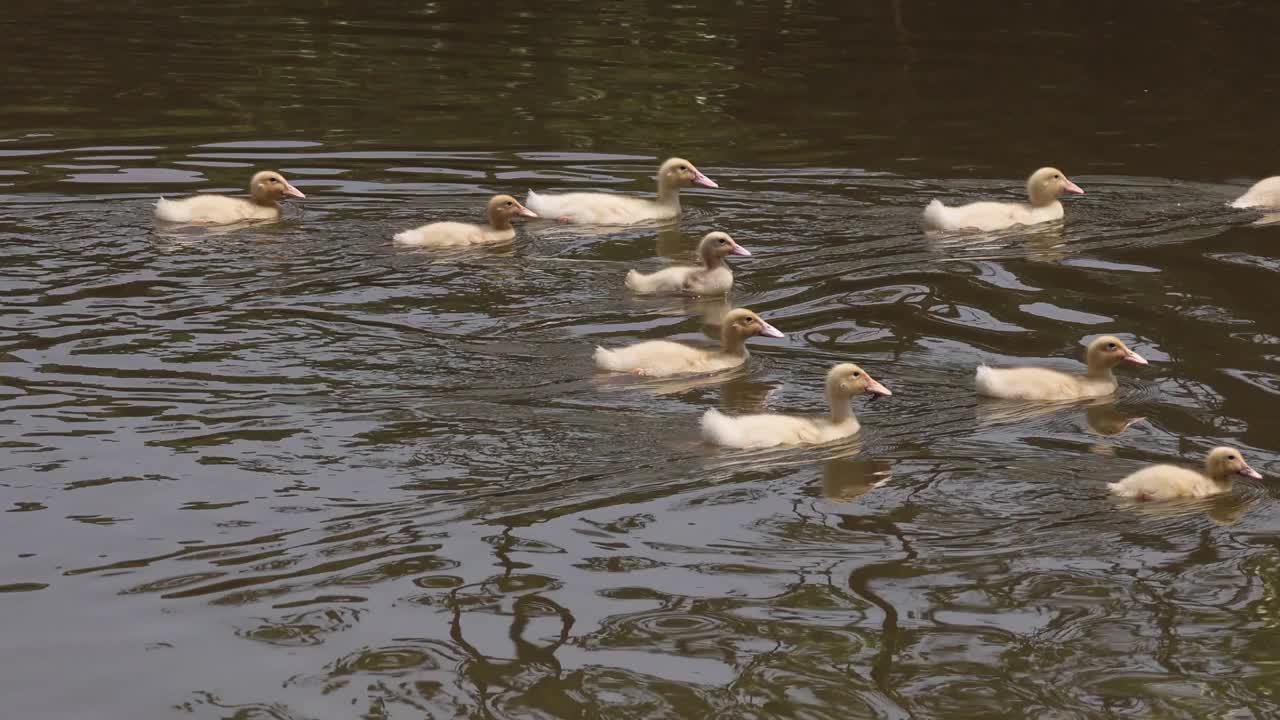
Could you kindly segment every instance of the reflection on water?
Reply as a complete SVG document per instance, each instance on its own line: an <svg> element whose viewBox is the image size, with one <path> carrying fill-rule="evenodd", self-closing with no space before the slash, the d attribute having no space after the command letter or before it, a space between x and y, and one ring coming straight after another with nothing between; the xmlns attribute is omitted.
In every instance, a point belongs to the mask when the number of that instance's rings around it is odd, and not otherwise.
<svg viewBox="0 0 1280 720"><path fill-rule="evenodd" d="M978 422L983 425L1018 424L1059 415L1082 415L1089 432L1103 436L1119 435L1137 423L1146 420L1144 416L1130 414L1115 406L1113 397L1084 401L1073 401L1042 403L981 398L976 405Z"/></svg>
<svg viewBox="0 0 1280 720"><path fill-rule="evenodd" d="M1259 504L1262 498L1246 490L1242 494L1237 487L1237 493L1220 495L1202 499L1186 500L1173 500L1165 502L1140 502L1124 500L1117 500L1117 504L1122 510L1139 514L1152 518L1172 518L1189 515L1200 515L1224 526L1233 525L1242 519L1249 510Z"/></svg>
<svg viewBox="0 0 1280 720"><path fill-rule="evenodd" d="M833 503L851 503L872 490L891 482L892 478L892 465L886 461L873 461L849 458L834 458L823 463L822 477L820 487L822 497Z"/></svg>
<svg viewBox="0 0 1280 720"><path fill-rule="evenodd" d="M271 6L135 3L120 9L59 2L14 6L0 151L0 461L0 594L7 606L1 684L9 717L412 717L989 717L1227 717L1274 717L1278 517L1272 481L1237 483L1231 495L1188 504L1125 505L1104 486L1150 462L1196 463L1205 447L1230 442L1275 477L1279 338L1271 323L1276 224L1225 205L1264 173L1277 107L1272 4L1172 2L1155 17L1137 4L1090 8L1052 2L998 10L936 1L679 6L473 3L346 8L288 0ZM651 194L656 160L679 152L722 184L685 193L678 223L603 229L530 221L509 245L445 253L392 247L392 233L438 219L475 219L491 193L580 188ZM831 446L723 452L697 439L703 411L819 413L827 368L856 361L894 390L892 399L855 405L864 431ZM1117 398L1051 407L981 402L972 390L973 367L1079 356L1080 337L1120 331L1153 365L1125 375ZM592 347L653 338L712 343L729 306L752 307L788 336L753 346L750 365L712 378L606 379L593 373ZM925 237L919 215L930 198L1006 197L1030 165L1063 165L1090 194L1069 201L1064 224L999 233ZM279 222L232 228L161 228L151 220L154 199L200 191L237 193L257 168L279 169L307 194ZM699 237L724 229L754 254L734 261L735 289L728 299L639 298L622 288L627 269L693 261Z"/></svg>

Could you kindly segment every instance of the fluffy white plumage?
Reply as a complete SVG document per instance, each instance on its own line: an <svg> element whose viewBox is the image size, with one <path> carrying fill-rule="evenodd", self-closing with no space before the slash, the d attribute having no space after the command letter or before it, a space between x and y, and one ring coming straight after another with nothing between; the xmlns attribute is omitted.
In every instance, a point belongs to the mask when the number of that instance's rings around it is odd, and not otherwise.
<svg viewBox="0 0 1280 720"><path fill-rule="evenodd" d="M646 341L616 349L596 348L594 355L596 365L603 370L631 373L653 377L722 371L745 363L749 356L745 343L748 338L758 335L773 337L783 337L782 333L748 309L737 308L723 316L720 348L704 349L664 340Z"/></svg>
<svg viewBox="0 0 1280 720"><path fill-rule="evenodd" d="M279 201L286 197L306 198L304 194L295 188L281 174L271 171L263 171L254 175L250 183L251 200L213 194L201 194L177 200L159 199L156 203L154 213L157 219L178 223L227 224L253 220L273 220L279 218L281 213Z"/></svg>
<svg viewBox="0 0 1280 720"><path fill-rule="evenodd" d="M747 449L784 445L813 444L829 442L856 434L860 429L860 424L850 407L850 401L853 396L864 393L888 396L892 393L855 364L842 363L835 366L828 372L826 380L826 395L830 413L825 416L795 416L771 413L728 416L710 408L703 416L700 423L703 438L708 442L722 446Z"/></svg>
<svg viewBox="0 0 1280 720"><path fill-rule="evenodd" d="M155 215L158 219L170 222L187 223L226 224L251 220L271 220L280 217L280 208L272 206L262 206L243 199L209 194L204 194L177 200L158 199L155 205Z"/></svg>
<svg viewBox="0 0 1280 720"><path fill-rule="evenodd" d="M730 255L751 256L750 252L738 244L725 232L712 232L705 235L699 243L698 252L703 266L687 266L667 268L650 274L645 274L632 270L627 273L625 282L626 288L639 293L661 293L707 295L723 295L733 287L733 273L723 260Z"/></svg>
<svg viewBox="0 0 1280 720"><path fill-rule="evenodd" d="M661 220L676 217L680 212L680 206L676 204L662 204L652 200L602 193L579 192L563 194L539 194L529 189L525 205L543 217L554 218L564 218L571 222L579 224L619 225L632 224L649 220Z"/></svg>
<svg viewBox="0 0 1280 720"><path fill-rule="evenodd" d="M397 244L442 247L498 243L513 239L516 233L514 229L498 230L485 226L468 223L446 221L433 223L394 234L393 239Z"/></svg>
<svg viewBox="0 0 1280 720"><path fill-rule="evenodd" d="M600 192L537 193L529 189L525 205L541 216L581 224L624 225L647 221L671 219L679 215L681 210L679 196L680 188L694 184L715 188L719 186L686 160L671 157L659 167L657 181L657 197L653 200Z"/></svg>
<svg viewBox="0 0 1280 720"><path fill-rule="evenodd" d="M924 217L926 228L938 230L961 230L996 231L1020 225L1033 225L1062 219L1064 215L1062 204L1057 201L1042 207L1036 207L1023 203L980 202L949 208L936 199L926 206Z"/></svg>
<svg viewBox="0 0 1280 720"><path fill-rule="evenodd" d="M1231 203L1232 207L1241 208L1251 208L1280 209L1280 175L1260 180L1245 193Z"/></svg>
<svg viewBox="0 0 1280 720"><path fill-rule="evenodd" d="M829 418L809 418L776 414L757 414L737 416L727 416L715 409L708 409L700 420L704 440L721 446L747 449L784 445L825 443L855 434L860 428L860 422L852 416L840 423L833 423Z"/></svg>
<svg viewBox="0 0 1280 720"><path fill-rule="evenodd" d="M1147 361L1129 348L1115 336L1100 336L1091 342L1086 351L1087 372L1082 375L1037 367L1007 368L998 369L980 365L975 372L975 386L978 393L983 396L1009 399L1047 401L1062 401L1104 396L1115 392L1119 385L1111 369L1122 361L1145 365Z"/></svg>
<svg viewBox="0 0 1280 720"><path fill-rule="evenodd" d="M1218 447L1208 453L1203 472L1168 464L1153 465L1138 471L1115 483L1108 483L1109 490L1117 496L1141 500L1168 500L1178 498L1199 498L1227 492L1231 489L1233 476L1239 475L1259 479L1263 477L1248 465L1239 451L1228 447Z"/></svg>
<svg viewBox="0 0 1280 720"><path fill-rule="evenodd" d="M975 383L978 394L989 397L1011 399L1053 401L1103 396L1115 392L1118 386L1114 377L1091 380L1081 375L1074 375L1052 369L1035 367L998 369L983 365L976 368Z"/></svg>
<svg viewBox="0 0 1280 720"><path fill-rule="evenodd" d="M657 340L644 342L611 350L601 347L596 348L594 358L597 366L603 369L616 372L634 372L645 376L658 377L680 374L718 372L743 364L750 355L745 350L740 354L725 353L717 349L702 349L670 341Z"/></svg>
<svg viewBox="0 0 1280 720"><path fill-rule="evenodd" d="M978 202L952 207L945 206L938 200L930 201L923 213L924 225L927 230L953 231L962 230L995 231L1021 225L1031 225L1063 219L1063 208L1057 197L1064 192L1084 194L1081 189L1056 168L1046 167L1038 170L1029 177L1026 184L1028 202Z"/></svg>
<svg viewBox="0 0 1280 720"><path fill-rule="evenodd" d="M392 239L398 244L437 247L452 247L483 244L493 244L512 240L516 234L511 220L516 217L539 217L535 213L523 206L511 196L503 194L493 196L486 205L488 224L478 224L447 221L431 223L395 234Z"/></svg>

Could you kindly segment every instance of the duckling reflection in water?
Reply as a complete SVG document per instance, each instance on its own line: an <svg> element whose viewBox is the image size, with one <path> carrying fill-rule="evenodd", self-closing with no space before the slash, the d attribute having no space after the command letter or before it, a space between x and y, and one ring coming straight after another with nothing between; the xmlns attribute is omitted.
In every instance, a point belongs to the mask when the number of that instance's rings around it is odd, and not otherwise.
<svg viewBox="0 0 1280 720"><path fill-rule="evenodd" d="M691 316L700 316L703 323L701 330L709 339L720 340L724 318L732 308L727 298L723 296L713 296L711 297L686 297L674 298L668 297L663 299L664 305L653 311L661 315L686 317Z"/></svg>
<svg viewBox="0 0 1280 720"><path fill-rule="evenodd" d="M1096 404L1086 407L1086 420L1090 431L1099 435L1108 436L1119 435L1135 425L1146 420L1145 416L1137 416L1122 412L1112 404Z"/></svg>
<svg viewBox="0 0 1280 720"><path fill-rule="evenodd" d="M739 413L766 412L772 399L783 385L779 382L767 382L749 379L745 374L734 376L720 386L720 405L722 410Z"/></svg>
<svg viewBox="0 0 1280 720"><path fill-rule="evenodd" d="M628 388L646 390L657 396L676 395L702 387L719 386L723 395L725 389L742 385L758 385L747 379L749 371L745 364L731 369L707 374L682 375L649 377L632 375L607 375L597 376L598 382L616 385L618 380L624 380Z"/></svg>
<svg viewBox="0 0 1280 720"><path fill-rule="evenodd" d="M1224 526L1234 525L1252 509L1262 503L1266 496L1240 493L1224 493L1202 498L1186 498L1157 502L1130 500L1121 500L1123 509L1148 517L1157 518L1168 518L1201 514L1216 524Z"/></svg>
<svg viewBox="0 0 1280 720"><path fill-rule="evenodd" d="M1043 262L1056 262L1066 257L1065 226L1061 223L1048 223L1034 226L1017 226L1007 229L994 231L974 232L958 235L942 235L926 232L925 239L931 250L962 260L966 253L1007 253L1021 244L1028 260Z"/></svg>
<svg viewBox="0 0 1280 720"><path fill-rule="evenodd" d="M824 463L820 487L822 497L832 503L847 503L852 502L873 490L884 486L892 480L891 465L887 460L864 460L847 457L833 458Z"/></svg>
<svg viewBox="0 0 1280 720"><path fill-rule="evenodd" d="M1132 416L1122 412L1110 404L1095 404L1086 408L1086 421L1090 433L1107 437L1111 437L1121 434L1133 426L1145 421L1145 416ZM1115 457L1116 451L1114 445L1097 442L1089 445L1089 450L1095 454Z"/></svg>
<svg viewBox="0 0 1280 720"><path fill-rule="evenodd" d="M993 399L980 401L975 409L979 424L986 425L1012 424L1060 414L1064 415L1080 408L1083 403L1079 401L1063 401L1049 404ZM1112 402L1092 401L1084 407L1084 416L1089 432L1103 436L1116 436L1145 420L1145 416L1133 415L1122 411Z"/></svg>
<svg viewBox="0 0 1280 720"><path fill-rule="evenodd" d="M1065 227L1061 224L1048 225L1036 226L1033 231L1026 234L1027 259L1038 262L1047 263L1059 262L1068 256L1065 238Z"/></svg>
<svg viewBox="0 0 1280 720"><path fill-rule="evenodd" d="M659 228L655 239L654 256L680 262L697 260L697 245L690 245L689 239L685 233L680 230L678 225Z"/></svg>

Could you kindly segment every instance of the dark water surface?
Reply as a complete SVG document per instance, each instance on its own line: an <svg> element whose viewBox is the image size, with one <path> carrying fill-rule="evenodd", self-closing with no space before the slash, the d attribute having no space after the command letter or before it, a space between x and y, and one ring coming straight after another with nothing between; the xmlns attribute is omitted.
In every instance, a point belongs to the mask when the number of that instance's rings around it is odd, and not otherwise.
<svg viewBox="0 0 1280 720"><path fill-rule="evenodd" d="M21 3L4 18L5 103L0 109L0 509L0 692L4 718L835 717L1267 718L1280 713L1280 520L1274 483L1242 481L1229 498L1138 510L1109 500L1104 484L1155 460L1195 463L1208 446L1233 443L1267 476L1280 477L1280 228L1224 206L1252 180L1278 171L1280 5L1258 2L972 4L947 2L574 3L285 3ZM702 338L722 305L628 297L622 274L690 258L698 236L723 228L756 254L738 262L734 303L758 310L788 337L754 341L751 366L718 383L616 382L593 374L591 348L643 338ZM723 186L688 192L681 222L594 234L534 221L510 247L446 254L391 248L391 233L436 218L475 218L492 192L586 187L648 193L657 160L678 153ZM701 411L820 411L824 370L841 359L858 361L896 394L872 405L858 400L862 437L819 449L719 452L696 442ZM977 402L970 381L976 363L1075 362L1088 338L1109 331L1127 339L1152 365L1125 371L1116 401L1055 409ZM939 239L918 232L919 212L929 199L1017 198L1025 174L1045 163L1060 166L1089 193L1068 199L1066 227ZM156 196L242 189L254 168L278 168L308 195L280 223L225 231L156 227L149 212Z"/></svg>

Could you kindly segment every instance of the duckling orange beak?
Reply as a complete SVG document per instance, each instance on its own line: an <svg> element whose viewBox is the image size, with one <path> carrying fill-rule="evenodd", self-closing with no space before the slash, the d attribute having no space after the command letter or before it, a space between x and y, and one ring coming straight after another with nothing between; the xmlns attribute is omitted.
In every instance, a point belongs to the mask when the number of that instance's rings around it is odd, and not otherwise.
<svg viewBox="0 0 1280 720"><path fill-rule="evenodd" d="M541 217L531 210L526 207L521 206L518 215L531 218L538 218Z"/></svg>
<svg viewBox="0 0 1280 720"><path fill-rule="evenodd" d="M1259 480L1263 480L1263 476L1255 470L1246 464L1238 472L1239 475Z"/></svg>
<svg viewBox="0 0 1280 720"><path fill-rule="evenodd" d="M887 397L892 395L892 392L886 387L877 381L867 376L867 384L864 392L878 396L883 396Z"/></svg>
<svg viewBox="0 0 1280 720"><path fill-rule="evenodd" d="M1149 365L1148 361L1137 353L1130 350L1125 355L1123 359L1126 361L1141 365Z"/></svg>
<svg viewBox="0 0 1280 720"><path fill-rule="evenodd" d="M732 248L731 254L739 256L751 256L752 254L750 251L740 245L735 243Z"/></svg>
<svg viewBox="0 0 1280 720"><path fill-rule="evenodd" d="M284 184L285 185L284 192L285 195L299 198L306 198L305 194L300 191L286 180Z"/></svg>
<svg viewBox="0 0 1280 720"><path fill-rule="evenodd" d="M760 334L768 337L781 338L786 336L783 333L768 323L761 320L761 329Z"/></svg>
<svg viewBox="0 0 1280 720"><path fill-rule="evenodd" d="M695 184L710 188L717 188L719 187L717 183L699 171L695 170L695 176L692 181Z"/></svg>
<svg viewBox="0 0 1280 720"><path fill-rule="evenodd" d="M1075 183L1064 177L1065 184L1064 189L1069 192L1079 194L1085 194L1083 190L1077 185Z"/></svg>

